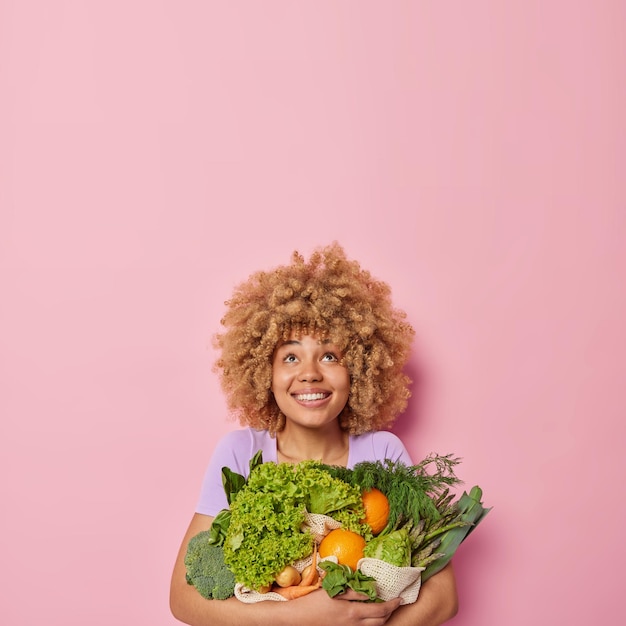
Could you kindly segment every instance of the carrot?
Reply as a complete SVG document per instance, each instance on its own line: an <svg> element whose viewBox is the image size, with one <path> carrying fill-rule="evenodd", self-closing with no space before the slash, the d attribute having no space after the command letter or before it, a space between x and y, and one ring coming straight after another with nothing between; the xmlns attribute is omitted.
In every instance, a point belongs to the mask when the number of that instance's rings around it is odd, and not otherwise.
<svg viewBox="0 0 626 626"><path fill-rule="evenodd" d="M317 563L317 545L314 541L314 549L312 557L312 564L303 570L303 575L301 580L298 586L310 586L316 583L318 578L318 574L316 565Z"/></svg>
<svg viewBox="0 0 626 626"><path fill-rule="evenodd" d="M290 600L305 596L306 595L319 588L320 588L320 584L319 580L316 584L312 585L303 586L299 585L289 586L291 587L277 588L272 590L277 593L286 599Z"/></svg>
<svg viewBox="0 0 626 626"><path fill-rule="evenodd" d="M311 564L304 569L301 576L305 579L305 583L311 584L315 584L319 577L319 575L315 565ZM308 586L300 581L299 586Z"/></svg>
<svg viewBox="0 0 626 626"><path fill-rule="evenodd" d="M289 601L304 596L321 587L321 581L316 567L317 561L317 544L314 544L313 559L312 564L303 570L303 575L299 584L292 585L284 587L280 587L275 585L272 589L273 592L277 593Z"/></svg>

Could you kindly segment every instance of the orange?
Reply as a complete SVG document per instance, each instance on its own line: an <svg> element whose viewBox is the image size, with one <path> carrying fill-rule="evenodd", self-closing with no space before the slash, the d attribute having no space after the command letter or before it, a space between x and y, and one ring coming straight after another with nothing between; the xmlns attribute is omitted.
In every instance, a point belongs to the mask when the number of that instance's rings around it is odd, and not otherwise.
<svg viewBox="0 0 626 626"><path fill-rule="evenodd" d="M363 553L366 543L364 538L360 535L352 531L342 528L338 528L328 533L321 542L319 546L319 554L321 558L332 556L337 557L338 563L342 565L347 565L354 571L356 570L358 561L363 557Z"/></svg>
<svg viewBox="0 0 626 626"><path fill-rule="evenodd" d="M370 489L365 490L362 495L362 499L365 511L365 516L362 521L368 524L371 528L374 535L380 533L386 526L389 518L390 508L387 496L381 491L375 487Z"/></svg>

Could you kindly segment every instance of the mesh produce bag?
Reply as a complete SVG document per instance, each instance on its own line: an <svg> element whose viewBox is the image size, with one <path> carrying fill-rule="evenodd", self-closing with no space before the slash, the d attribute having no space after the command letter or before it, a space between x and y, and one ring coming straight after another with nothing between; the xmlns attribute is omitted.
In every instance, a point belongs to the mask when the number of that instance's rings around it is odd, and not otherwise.
<svg viewBox="0 0 626 626"><path fill-rule="evenodd" d="M362 573L375 579L378 598L386 601L397 597L401 597L401 605L410 604L416 601L421 587L421 572L425 569L420 567L398 567L381 560L367 557L359 560L358 568Z"/></svg>
<svg viewBox="0 0 626 626"><path fill-rule="evenodd" d="M341 523L337 521L333 518L322 514L312 514L305 510L305 520L300 530L310 532L313 536L315 541L319 544L322 540L330 531L341 527Z"/></svg>
<svg viewBox="0 0 626 626"><path fill-rule="evenodd" d="M266 593L262 593L250 589L239 583L235 585L235 597L245 603L255 603L263 601L287 601L287 599L277 593L271 591ZM308 556L295 562L293 565L301 574L305 568L313 562L313 555ZM320 576L325 573L318 565L317 569ZM331 557L323 560L332 560L337 563L336 557Z"/></svg>
<svg viewBox="0 0 626 626"><path fill-rule="evenodd" d="M421 587L421 573L424 568L410 567L398 567L377 559L369 558L364 558L359 561L358 566L362 573L375 579L378 598L386 601L397 597L401 598L401 605L410 604L416 601ZM250 589L239 583L235 586L235 596L241 601L247 603L254 603L264 601L287 601L284 597L275 592L261 593ZM293 564L300 573L312 562L312 555ZM337 562L337 558L331 556L321 560ZM318 574L323 575L323 570L318 567Z"/></svg>

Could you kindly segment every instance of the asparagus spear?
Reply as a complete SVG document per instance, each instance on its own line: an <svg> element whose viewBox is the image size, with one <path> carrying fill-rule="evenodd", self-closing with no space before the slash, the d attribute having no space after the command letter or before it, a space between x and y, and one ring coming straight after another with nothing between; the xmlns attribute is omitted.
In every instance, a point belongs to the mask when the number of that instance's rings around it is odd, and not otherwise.
<svg viewBox="0 0 626 626"><path fill-rule="evenodd" d="M492 508L485 509L482 505L482 489L478 486L474 486L467 495L465 491L457 503L458 514L454 521L463 523L450 528L439 536L440 542L436 549L441 556L428 564L426 568L422 573L422 583L445 567L449 562L459 545L482 520Z"/></svg>

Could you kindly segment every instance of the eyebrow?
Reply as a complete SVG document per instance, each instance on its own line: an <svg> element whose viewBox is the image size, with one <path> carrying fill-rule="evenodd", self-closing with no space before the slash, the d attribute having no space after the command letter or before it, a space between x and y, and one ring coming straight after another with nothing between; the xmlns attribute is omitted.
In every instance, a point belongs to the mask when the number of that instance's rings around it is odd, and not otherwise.
<svg viewBox="0 0 626 626"><path fill-rule="evenodd" d="M302 345L302 343L298 340L287 340L277 346L279 348L283 346L296 345ZM329 339L325 339L317 342L320 345L326 345L334 343Z"/></svg>

